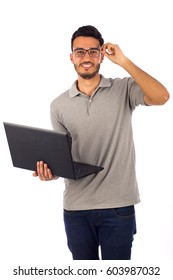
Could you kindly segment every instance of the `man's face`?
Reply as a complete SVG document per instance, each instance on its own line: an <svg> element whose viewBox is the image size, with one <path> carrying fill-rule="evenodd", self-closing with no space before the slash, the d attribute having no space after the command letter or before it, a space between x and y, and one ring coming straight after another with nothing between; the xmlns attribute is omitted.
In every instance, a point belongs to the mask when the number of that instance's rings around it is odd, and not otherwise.
<svg viewBox="0 0 173 280"><path fill-rule="evenodd" d="M76 38L75 37L73 44L73 52L70 56L71 61L74 65L75 69L79 76L85 79L90 79L97 75L99 71L100 67L100 63L102 62L103 58L102 54L100 52L100 45L98 40L92 37L85 37L81 36ZM88 51L84 50L89 50L89 53Z"/></svg>

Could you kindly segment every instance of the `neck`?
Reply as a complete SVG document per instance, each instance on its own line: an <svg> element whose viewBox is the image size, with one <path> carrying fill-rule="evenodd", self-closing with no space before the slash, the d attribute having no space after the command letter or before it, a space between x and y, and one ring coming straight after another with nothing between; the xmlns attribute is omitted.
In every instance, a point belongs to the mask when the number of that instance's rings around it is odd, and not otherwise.
<svg viewBox="0 0 173 280"><path fill-rule="evenodd" d="M94 92L95 90L98 86L100 82L100 80L101 78L99 74L97 75L96 76L92 78L87 80L88 79L84 79L79 76L78 79L77 85L79 90L83 93L87 95L87 96L91 96Z"/></svg>

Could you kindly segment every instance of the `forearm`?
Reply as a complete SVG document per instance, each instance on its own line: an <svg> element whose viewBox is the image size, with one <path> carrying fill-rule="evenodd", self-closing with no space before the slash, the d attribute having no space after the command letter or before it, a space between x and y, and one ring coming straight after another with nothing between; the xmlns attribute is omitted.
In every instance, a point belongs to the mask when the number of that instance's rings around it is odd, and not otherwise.
<svg viewBox="0 0 173 280"><path fill-rule="evenodd" d="M149 105L161 105L165 103L166 103L169 98L169 94L167 90L161 83L151 76L137 66L131 61L127 58L125 58L122 62L121 66L133 77L136 82L143 92L144 94L145 102Z"/></svg>

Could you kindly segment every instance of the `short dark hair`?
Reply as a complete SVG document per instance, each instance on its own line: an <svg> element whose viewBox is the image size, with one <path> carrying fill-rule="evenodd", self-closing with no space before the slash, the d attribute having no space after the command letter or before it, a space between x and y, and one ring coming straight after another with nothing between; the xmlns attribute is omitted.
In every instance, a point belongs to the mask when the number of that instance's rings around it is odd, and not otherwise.
<svg viewBox="0 0 173 280"><path fill-rule="evenodd" d="M104 39L103 39L101 34L95 27L91 25L86 25L88 26L83 26L77 29L72 36L71 41L71 48L73 52L73 42L75 38L80 36L89 37L93 37L97 39L99 42L101 47L104 43Z"/></svg>

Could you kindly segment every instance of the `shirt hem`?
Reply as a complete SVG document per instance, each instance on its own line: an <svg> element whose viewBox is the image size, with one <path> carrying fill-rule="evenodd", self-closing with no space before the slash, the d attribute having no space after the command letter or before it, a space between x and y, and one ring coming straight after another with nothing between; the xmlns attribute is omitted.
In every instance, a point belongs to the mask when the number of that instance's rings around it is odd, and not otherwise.
<svg viewBox="0 0 173 280"><path fill-rule="evenodd" d="M79 211L88 210L109 209L114 208L125 207L133 205L140 203L140 200L137 201L120 203L116 203L111 205L101 205L95 206L97 205L91 206L84 206L84 205L76 207L66 207L64 204L64 210L71 211Z"/></svg>

